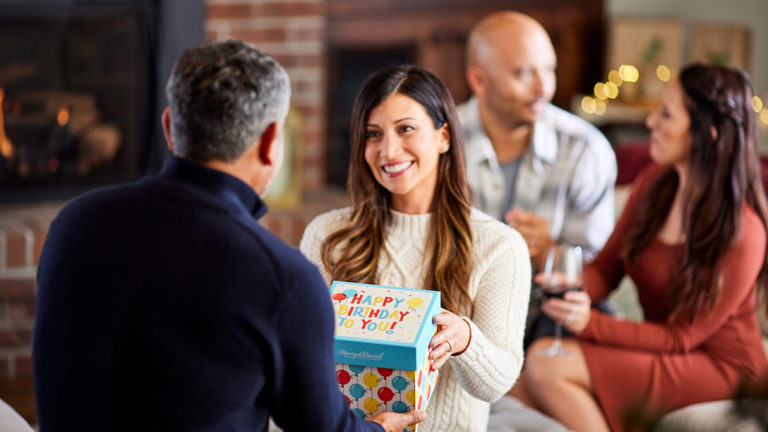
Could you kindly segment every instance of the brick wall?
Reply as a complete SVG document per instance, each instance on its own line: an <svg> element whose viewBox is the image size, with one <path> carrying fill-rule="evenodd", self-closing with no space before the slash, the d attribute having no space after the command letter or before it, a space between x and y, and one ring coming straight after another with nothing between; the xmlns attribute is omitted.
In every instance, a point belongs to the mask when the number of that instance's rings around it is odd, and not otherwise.
<svg viewBox="0 0 768 432"><path fill-rule="evenodd" d="M285 67L292 81L292 108L300 113L303 131L302 190L310 193L322 189L325 180L323 139L324 135L324 74L325 52L324 41L326 29L325 0L207 0L205 33L209 40L239 39L250 43L272 56Z"/></svg>
<svg viewBox="0 0 768 432"><path fill-rule="evenodd" d="M29 378L32 374L31 359L31 346L35 307L35 273L48 227L59 207L58 203L19 209L5 209L0 212L0 380L9 380Z"/></svg>

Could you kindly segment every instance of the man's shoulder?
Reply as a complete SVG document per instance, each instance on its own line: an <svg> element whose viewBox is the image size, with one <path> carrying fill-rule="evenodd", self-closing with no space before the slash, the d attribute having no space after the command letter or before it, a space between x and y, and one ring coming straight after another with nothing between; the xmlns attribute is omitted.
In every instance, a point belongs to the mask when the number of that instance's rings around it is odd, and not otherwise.
<svg viewBox="0 0 768 432"><path fill-rule="evenodd" d="M352 207L349 206L328 211L317 216L308 224L305 230L305 236L309 234L316 235L325 238L327 235L340 229L348 223L352 214Z"/></svg>
<svg viewBox="0 0 768 432"><path fill-rule="evenodd" d="M586 142L589 146L611 147L603 133L595 126L586 120L572 113L550 104L547 108L545 114L546 124L553 128L559 134L564 135L570 138Z"/></svg>
<svg viewBox="0 0 768 432"><path fill-rule="evenodd" d="M126 183L102 187L81 194L73 198L64 205L59 213L58 218L67 217L75 217L79 215L92 215L96 212L102 212L119 213L128 207L135 207L136 201L146 197L146 187L143 183L147 180L143 179L132 183Z"/></svg>

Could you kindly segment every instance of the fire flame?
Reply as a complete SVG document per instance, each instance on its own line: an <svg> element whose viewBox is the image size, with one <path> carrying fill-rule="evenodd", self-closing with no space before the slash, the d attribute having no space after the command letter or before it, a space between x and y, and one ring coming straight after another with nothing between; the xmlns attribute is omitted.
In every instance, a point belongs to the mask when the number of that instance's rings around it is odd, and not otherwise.
<svg viewBox="0 0 768 432"><path fill-rule="evenodd" d="M0 87L0 154L7 159L13 156L13 146L11 142L6 135L4 125L4 119L2 107L4 98L4 90Z"/></svg>
<svg viewBox="0 0 768 432"><path fill-rule="evenodd" d="M69 111L67 108L61 107L63 108L60 108L57 114L57 123L61 126L62 126L66 125L69 121Z"/></svg>

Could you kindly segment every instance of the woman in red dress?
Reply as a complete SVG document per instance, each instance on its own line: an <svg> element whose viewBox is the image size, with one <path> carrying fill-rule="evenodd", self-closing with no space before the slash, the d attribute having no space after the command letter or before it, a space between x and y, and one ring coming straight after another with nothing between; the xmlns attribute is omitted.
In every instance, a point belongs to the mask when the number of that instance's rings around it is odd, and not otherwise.
<svg viewBox="0 0 768 432"><path fill-rule="evenodd" d="M548 299L542 310L577 336L562 345L576 355L568 358L539 356L535 353L551 344L551 338L539 339L529 349L524 370L511 394L577 431L626 430L625 416L629 408L638 404L661 413L694 403L731 398L742 380L757 380L765 375L768 368L756 316L756 291L768 288L766 257L766 201L760 177L751 85L746 75L739 70L718 66L689 65L663 93L660 107L645 122L651 131L650 153L656 164L639 177L624 211L603 250L583 272L585 292L568 292L564 300ZM614 290L625 273L634 280L645 317L643 322L624 321L590 308Z"/></svg>

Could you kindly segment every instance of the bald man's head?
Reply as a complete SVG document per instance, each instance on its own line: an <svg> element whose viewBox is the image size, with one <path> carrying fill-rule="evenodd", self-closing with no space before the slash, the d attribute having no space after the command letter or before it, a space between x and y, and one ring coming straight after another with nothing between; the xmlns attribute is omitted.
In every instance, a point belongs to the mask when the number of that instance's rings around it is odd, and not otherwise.
<svg viewBox="0 0 768 432"><path fill-rule="evenodd" d="M516 124L535 122L546 104L552 99L555 89L555 78L556 56L548 34L541 24L531 17L517 12L505 11L491 14L475 25L470 34L467 49L467 82L486 113L495 113L499 118Z"/></svg>
<svg viewBox="0 0 768 432"><path fill-rule="evenodd" d="M518 12L510 11L500 11L487 16L475 25L470 32L466 55L468 65L478 65L483 59L492 54L496 47L501 47L506 43L528 39L544 39L551 45L548 34L542 25L532 17Z"/></svg>

